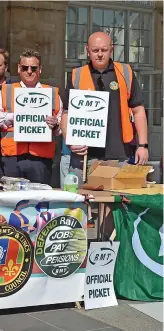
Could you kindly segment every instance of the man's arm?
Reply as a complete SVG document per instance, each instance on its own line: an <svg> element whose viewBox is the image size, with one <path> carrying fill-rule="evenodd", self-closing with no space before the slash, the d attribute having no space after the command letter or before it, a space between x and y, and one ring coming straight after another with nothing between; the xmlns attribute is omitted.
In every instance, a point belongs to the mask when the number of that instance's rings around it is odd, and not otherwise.
<svg viewBox="0 0 164 331"><path fill-rule="evenodd" d="M57 121L57 125L55 128L54 126L53 133L56 137L57 136L61 135L61 130L60 126L63 110L63 104L60 97L59 96L60 101L59 99L60 106L59 111L56 116Z"/></svg>
<svg viewBox="0 0 164 331"><path fill-rule="evenodd" d="M131 89L131 95L128 104L129 106L132 110L134 118L134 122L138 137L138 143L141 144L147 144L148 142L148 135L147 120L145 111L144 107L144 103L141 90L139 86L138 82L133 72L132 86ZM142 147L138 147L136 152L135 159L135 163L141 164L143 165L147 163L148 159L148 151L146 148Z"/></svg>
<svg viewBox="0 0 164 331"><path fill-rule="evenodd" d="M82 155L82 156L87 154L88 147L86 146L72 145L70 146L70 145L68 146L70 150L74 153L78 155ZM67 129L68 113L66 110L63 114L61 122L61 128L64 139L65 141L66 139Z"/></svg>
<svg viewBox="0 0 164 331"><path fill-rule="evenodd" d="M142 144L147 144L148 142L148 136L147 121L144 107L143 106L139 106L132 109L132 111L134 116L134 120L135 126L137 133L138 137L138 141L139 145ZM148 149L147 149L143 147L138 147L135 157L135 163L144 164L146 164L148 160Z"/></svg>
<svg viewBox="0 0 164 331"><path fill-rule="evenodd" d="M51 130L53 130L53 135L55 136L59 136L61 133L60 125L63 109L63 104L60 97L59 98L59 111L56 116L54 112L53 116L47 116L46 121L46 122Z"/></svg>
<svg viewBox="0 0 164 331"><path fill-rule="evenodd" d="M132 110L134 117L134 121L136 129L138 136L138 143L141 144L147 144L148 142L148 135L147 120L145 110L143 106L138 106L134 108L132 108Z"/></svg>
<svg viewBox="0 0 164 331"><path fill-rule="evenodd" d="M60 93L63 104L63 110L62 114L61 121L60 125L64 139L66 140L67 125L68 115L68 110L69 96L69 92L70 88L74 88L73 87L71 83L68 84L70 85L69 87L68 85L66 89L62 89L59 93Z"/></svg>
<svg viewBox="0 0 164 331"><path fill-rule="evenodd" d="M14 114L12 113L7 113L2 110L4 109L0 110L0 129L4 129L6 130L8 128L13 127L14 118Z"/></svg>
<svg viewBox="0 0 164 331"><path fill-rule="evenodd" d="M61 119L61 124L60 125L64 139L65 141L66 139L67 127L68 113L69 112L64 112Z"/></svg>
<svg viewBox="0 0 164 331"><path fill-rule="evenodd" d="M0 129L7 129L8 127L12 127L13 125L14 118L14 114L8 113L7 114L6 109L3 109L2 104L2 92L0 89Z"/></svg>

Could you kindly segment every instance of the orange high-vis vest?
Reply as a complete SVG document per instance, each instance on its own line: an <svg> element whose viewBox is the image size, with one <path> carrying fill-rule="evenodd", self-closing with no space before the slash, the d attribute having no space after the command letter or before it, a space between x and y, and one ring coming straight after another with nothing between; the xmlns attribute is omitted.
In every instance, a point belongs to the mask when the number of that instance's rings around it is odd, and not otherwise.
<svg viewBox="0 0 164 331"><path fill-rule="evenodd" d="M8 130L3 130L2 134L1 145L1 152L3 156L15 156L24 154L29 153L32 155L45 158L53 158L55 151L55 141L49 142L28 142L30 143L24 142L14 142L14 127L6 129ZM19 87L21 87L20 83L14 83L12 84L3 84L2 89L2 106L4 110L9 113L14 112L14 89ZM52 88L52 114L55 115L58 113L60 106L60 101L58 92L58 88L49 86L49 85L42 84L42 88Z"/></svg>
<svg viewBox="0 0 164 331"><path fill-rule="evenodd" d="M131 92L132 76L132 70L130 66L130 65L122 63L114 62L114 68L116 75L120 91L120 97L121 117L122 127L123 141L124 143L128 143L132 141L133 137L133 131L132 124L130 120L131 115L131 111L128 106L128 101L130 97ZM91 74L88 65L84 65L84 66L73 69L72 76L72 82L75 89L86 90L95 90L95 86L93 82Z"/></svg>

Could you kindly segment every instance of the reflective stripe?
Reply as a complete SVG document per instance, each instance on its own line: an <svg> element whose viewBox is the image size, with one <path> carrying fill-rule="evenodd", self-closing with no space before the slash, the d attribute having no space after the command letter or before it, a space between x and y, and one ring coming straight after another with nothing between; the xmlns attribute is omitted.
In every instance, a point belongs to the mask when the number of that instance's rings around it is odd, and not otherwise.
<svg viewBox="0 0 164 331"><path fill-rule="evenodd" d="M122 63L123 70L124 72L124 76L126 83L129 94L130 94L131 90L131 86L130 77L128 65L124 63Z"/></svg>
<svg viewBox="0 0 164 331"><path fill-rule="evenodd" d="M82 69L82 67L77 67L79 68L76 68L75 72L75 76L74 87L75 89L79 89L80 78L80 74Z"/></svg>
<svg viewBox="0 0 164 331"><path fill-rule="evenodd" d="M12 131L8 131L10 132L1 132L1 138L11 138L12 137L13 139L14 135L14 132Z"/></svg>
<svg viewBox="0 0 164 331"><path fill-rule="evenodd" d="M8 112L11 113L12 111L12 84L7 84L6 89L6 107Z"/></svg>

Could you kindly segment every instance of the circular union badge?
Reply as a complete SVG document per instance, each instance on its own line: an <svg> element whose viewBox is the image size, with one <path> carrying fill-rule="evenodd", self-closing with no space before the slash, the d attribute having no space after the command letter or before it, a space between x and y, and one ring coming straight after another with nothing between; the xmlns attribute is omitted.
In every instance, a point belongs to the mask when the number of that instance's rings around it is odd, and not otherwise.
<svg viewBox="0 0 164 331"><path fill-rule="evenodd" d="M116 81L112 81L109 85L110 89L115 90L117 90L119 87L118 83Z"/></svg>
<svg viewBox="0 0 164 331"><path fill-rule="evenodd" d="M11 295L19 291L26 283L31 275L33 263L33 258L34 254L33 245L27 233L18 228L6 224L0 226L0 297L3 297Z"/></svg>
<svg viewBox="0 0 164 331"><path fill-rule="evenodd" d="M39 234L36 241L35 252L35 259L40 269L47 275L54 278L63 278L68 276L72 274L80 267L84 260L86 256L87 252L87 241L86 234L83 228L78 219L72 216L68 215L63 215L52 219L51 221L46 224Z"/></svg>

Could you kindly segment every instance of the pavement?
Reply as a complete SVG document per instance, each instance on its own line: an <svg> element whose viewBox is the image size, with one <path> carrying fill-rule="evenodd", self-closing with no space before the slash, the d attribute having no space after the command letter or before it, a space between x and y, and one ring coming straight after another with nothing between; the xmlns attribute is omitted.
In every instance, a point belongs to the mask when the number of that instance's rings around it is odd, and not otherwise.
<svg viewBox="0 0 164 331"><path fill-rule="evenodd" d="M117 306L99 309L85 311L83 307L80 309L74 308L73 303L64 307L62 305L33 307L17 309L1 310L0 313L0 331L124 331L162 331L163 327L161 321L163 320L162 303L143 303L119 300Z"/></svg>

